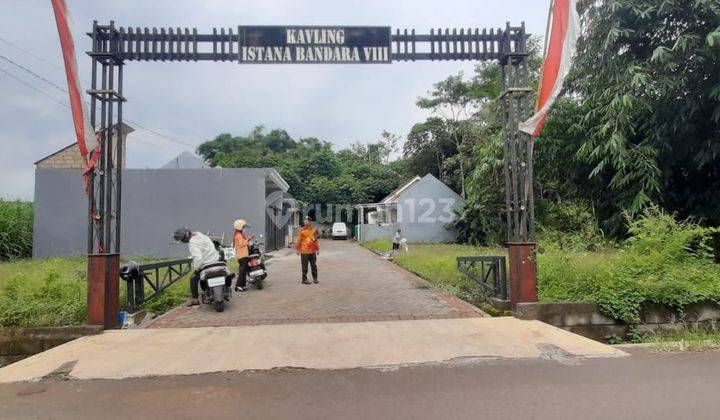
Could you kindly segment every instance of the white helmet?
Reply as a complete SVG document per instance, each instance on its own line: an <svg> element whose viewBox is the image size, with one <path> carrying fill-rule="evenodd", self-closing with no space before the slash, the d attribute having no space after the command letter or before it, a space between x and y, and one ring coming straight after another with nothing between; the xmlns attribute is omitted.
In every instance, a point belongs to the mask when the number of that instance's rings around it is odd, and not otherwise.
<svg viewBox="0 0 720 420"><path fill-rule="evenodd" d="M247 224L245 220L241 219L238 219L234 221L233 225L235 230L243 230L243 229Z"/></svg>

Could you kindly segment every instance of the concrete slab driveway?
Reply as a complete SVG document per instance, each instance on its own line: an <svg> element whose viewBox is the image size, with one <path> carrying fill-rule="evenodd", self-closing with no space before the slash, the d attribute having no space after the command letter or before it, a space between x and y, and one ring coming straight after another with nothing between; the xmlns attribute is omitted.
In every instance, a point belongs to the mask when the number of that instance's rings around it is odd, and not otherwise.
<svg viewBox="0 0 720 420"><path fill-rule="evenodd" d="M293 250L280 250L269 261L269 276L263 290L257 290L252 287L247 292L235 293L223 313L218 313L208 305L190 308L180 307L168 312L150 324L148 328L171 328L321 322L346 322L479 317L486 315L471 305L433 289L422 279L384 260L353 242L347 241L322 241L318 262L320 284L304 285L300 283L300 261Z"/></svg>

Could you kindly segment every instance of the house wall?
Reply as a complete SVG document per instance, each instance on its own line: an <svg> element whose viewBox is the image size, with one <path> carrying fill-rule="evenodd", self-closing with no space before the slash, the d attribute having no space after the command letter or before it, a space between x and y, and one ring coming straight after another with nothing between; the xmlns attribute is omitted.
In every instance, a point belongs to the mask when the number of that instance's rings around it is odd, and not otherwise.
<svg viewBox="0 0 720 420"><path fill-rule="evenodd" d="M456 229L447 229L446 225L454 220L453 208L462 204L462 199L457 194L444 184L432 176L427 175L399 195L397 205L397 222L392 231L398 228L402 229L403 234L409 242L431 243L442 242L453 242L456 238Z"/></svg>
<svg viewBox="0 0 720 420"><path fill-rule="evenodd" d="M391 239L396 229L391 225L364 224L360 226L361 232L361 241L370 241L380 239Z"/></svg>
<svg viewBox="0 0 720 420"><path fill-rule="evenodd" d="M54 154L36 163L36 168L41 169L81 169L85 167L85 163L83 158L80 153L78 144L75 144ZM123 142L123 168L126 164L126 142ZM118 160L114 159L114 163Z"/></svg>
<svg viewBox="0 0 720 420"><path fill-rule="evenodd" d="M225 231L226 243L230 243L233 232L232 223L237 218L244 218L250 224L251 233L257 235L265 232L265 169L128 169L123 172L122 252L126 255L146 254L155 257L182 257L188 255L187 246L182 244L172 244L171 237L173 231L179 227L187 226L194 230L219 236ZM82 255L86 253L87 213L87 197L84 192L80 170L62 169L38 169L35 176L35 215L33 257L38 258L53 256Z"/></svg>

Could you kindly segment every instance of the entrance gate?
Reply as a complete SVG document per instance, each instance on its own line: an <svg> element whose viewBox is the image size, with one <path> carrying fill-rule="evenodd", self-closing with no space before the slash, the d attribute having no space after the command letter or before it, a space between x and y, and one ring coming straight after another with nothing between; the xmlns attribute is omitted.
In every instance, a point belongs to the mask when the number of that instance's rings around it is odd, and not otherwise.
<svg viewBox="0 0 720 420"><path fill-rule="evenodd" d="M88 300L88 322L113 327L117 319L117 264L121 246L122 164L122 133L114 133L112 127L123 127L123 67L127 61L235 61L241 64L338 63L386 64L395 61L411 61L498 60L501 66L502 90L501 96L504 130L504 174L506 186L506 215L510 268L511 298L512 302L536 300L534 246L535 234L534 225L532 145L530 137L518 130L518 124L531 114L529 79L527 64L527 36L524 25L494 29L431 29L429 34L417 34L415 29L391 32L390 27L240 26L236 28L214 28L211 33L200 33L194 28L144 28L118 27L111 21L109 25L99 25L94 21L91 34L92 48L89 54L92 60L90 117L92 125L102 138L97 167L89 174L88 193Z"/></svg>

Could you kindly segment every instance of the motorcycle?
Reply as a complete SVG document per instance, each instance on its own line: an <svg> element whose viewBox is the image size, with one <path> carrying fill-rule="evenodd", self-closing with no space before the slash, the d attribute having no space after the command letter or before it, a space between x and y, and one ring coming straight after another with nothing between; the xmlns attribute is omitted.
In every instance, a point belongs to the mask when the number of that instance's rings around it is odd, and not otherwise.
<svg viewBox="0 0 720 420"><path fill-rule="evenodd" d="M248 278L248 282L254 284L257 289L262 290L264 286L264 282L267 277L267 271L265 265L265 253L263 247L263 243L253 239L248 246L249 247ZM264 235L260 235L260 239L262 239Z"/></svg>
<svg viewBox="0 0 720 420"><path fill-rule="evenodd" d="M232 294L231 282L235 274L229 270L226 260L227 248L223 247L219 241L213 240L216 249L220 257L218 261L206 264L199 268L200 286L202 291L201 298L202 303L214 305L217 312L224 312L225 302L229 300Z"/></svg>

